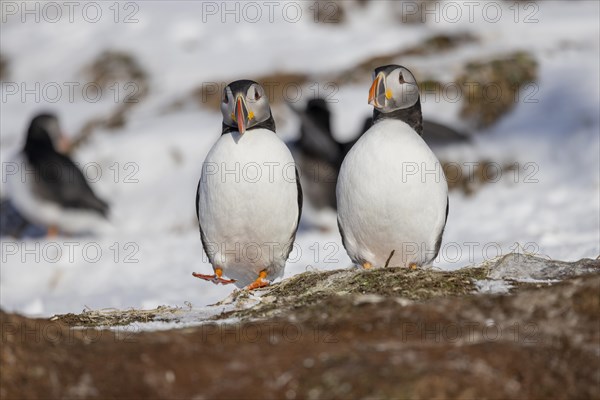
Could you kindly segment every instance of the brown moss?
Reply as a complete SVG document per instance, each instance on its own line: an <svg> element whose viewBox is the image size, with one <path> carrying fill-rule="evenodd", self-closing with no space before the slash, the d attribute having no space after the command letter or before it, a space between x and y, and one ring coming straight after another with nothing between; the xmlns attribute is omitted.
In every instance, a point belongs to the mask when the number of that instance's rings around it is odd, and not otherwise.
<svg viewBox="0 0 600 400"><path fill-rule="evenodd" d="M462 45L475 42L477 41L476 37L468 33L459 33L455 34L440 34L429 37L421 43L413 47L403 49L390 53L369 58L339 74L334 80L339 83L354 82L361 81L370 76L373 70L379 66L397 63L402 57L413 56L424 56L452 50Z"/></svg>
<svg viewBox="0 0 600 400"><path fill-rule="evenodd" d="M497 183L503 177L510 177L512 172L518 168L515 163L499 163L484 159L470 164L474 168L463 170L461 165L455 162L441 161L442 166L448 185L449 190L457 190L461 191L468 196L473 194L486 184Z"/></svg>
<svg viewBox="0 0 600 400"><path fill-rule="evenodd" d="M5 80L8 76L8 59L2 54L0 54L0 80Z"/></svg>
<svg viewBox="0 0 600 400"><path fill-rule="evenodd" d="M102 94L111 96L116 95L117 105L106 115L93 118L86 123L72 143L71 150L84 142L98 129L115 129L123 127L126 123L128 115L132 108L148 96L149 88L148 75L132 54L119 51L104 51L94 60L90 64L83 68L82 72L89 82L93 82L98 86L90 86L86 94L93 98ZM91 93L95 88L97 92L103 93Z"/></svg>
<svg viewBox="0 0 600 400"><path fill-rule="evenodd" d="M83 69L88 78L102 87L107 88L116 82L123 81L145 81L147 77L145 72L131 53L119 51L104 51L89 65Z"/></svg>
<svg viewBox="0 0 600 400"><path fill-rule="evenodd" d="M516 52L489 61L479 62L472 62L466 65L465 71L456 79L463 89L464 100L462 104L461 116L471 120L475 126L480 127L490 126L512 109L520 100L519 95L520 91L525 85L537 81L537 61L527 52Z"/></svg>
<svg viewBox="0 0 600 400"><path fill-rule="evenodd" d="M476 289L475 281L487 277L487 268L467 268L455 271L439 271L431 269L422 269L412 270L405 268L396 267L367 270L357 270L359 269L302 273L263 290L273 301L259 303L253 307L224 313L215 318L219 319L232 318L250 319L270 317L283 314L293 309L298 309L311 306L340 297L369 294L388 297L401 298L417 301L424 301L439 297L471 295Z"/></svg>

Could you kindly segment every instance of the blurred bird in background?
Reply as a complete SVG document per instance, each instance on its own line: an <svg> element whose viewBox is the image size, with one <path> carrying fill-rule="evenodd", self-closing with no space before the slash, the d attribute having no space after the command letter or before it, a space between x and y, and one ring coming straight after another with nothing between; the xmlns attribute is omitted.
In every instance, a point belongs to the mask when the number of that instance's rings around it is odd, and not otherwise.
<svg viewBox="0 0 600 400"><path fill-rule="evenodd" d="M54 114L44 113L33 118L28 129L24 147L13 160L13 164L16 168L15 173L7 174L6 183L11 198L2 202L2 234L16 237L67 234L72 235L93 233L108 226L109 205L95 194L84 175L66 153L69 148L69 141L62 132L57 118Z"/></svg>

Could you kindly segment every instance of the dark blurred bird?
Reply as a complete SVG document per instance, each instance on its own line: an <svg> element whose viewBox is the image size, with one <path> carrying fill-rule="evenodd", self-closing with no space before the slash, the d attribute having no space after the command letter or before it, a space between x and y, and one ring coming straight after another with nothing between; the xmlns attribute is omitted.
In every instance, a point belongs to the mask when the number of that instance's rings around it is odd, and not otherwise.
<svg viewBox="0 0 600 400"><path fill-rule="evenodd" d="M290 106L300 118L300 138L290 146L298 167L304 193L314 209L319 210L326 208L336 209L335 189L340 166L346 151L345 144L338 142L333 136L331 128L331 115L325 99L317 98L309 101L303 111Z"/></svg>
<svg viewBox="0 0 600 400"><path fill-rule="evenodd" d="M12 206L29 221L47 227L49 236L59 233L76 234L95 232L100 226L106 226L109 207L106 202L95 195L84 175L69 157L61 152L66 149L67 141L61 131L57 117L52 114L40 114L31 121L23 150L16 156L15 163L18 173L7 175L7 186Z"/></svg>
<svg viewBox="0 0 600 400"><path fill-rule="evenodd" d="M341 142L335 139L331 126L331 113L325 100L321 98L310 99L303 111L291 105L289 106L300 117L300 132L299 139L290 145L299 170L303 189L306 196L312 207L318 210L325 208L337 209L335 190L340 167L345 156L352 147L373 124L373 118L370 116L365 119L363 125L352 140L348 142ZM427 144L434 149L450 144L469 141L469 136L454 129L436 122L427 120L418 123L417 129Z"/></svg>

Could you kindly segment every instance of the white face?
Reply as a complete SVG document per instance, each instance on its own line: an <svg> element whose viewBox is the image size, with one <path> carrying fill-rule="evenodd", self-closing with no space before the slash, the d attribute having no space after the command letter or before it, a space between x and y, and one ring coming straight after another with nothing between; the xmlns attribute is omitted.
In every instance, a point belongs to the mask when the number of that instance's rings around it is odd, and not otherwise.
<svg viewBox="0 0 600 400"><path fill-rule="evenodd" d="M242 134L248 129L258 124L267 120L271 115L268 99L265 95L264 89L258 83L252 83L245 89L245 93L241 92L234 93L231 88L231 84L224 89L221 105L221 110L223 117L223 122L227 125L233 127L237 127L239 132Z"/></svg>
<svg viewBox="0 0 600 400"><path fill-rule="evenodd" d="M383 113L387 113L411 107L419 101L419 89L416 80L413 75L408 69L399 66L386 74L383 70L377 74L373 73L373 83L370 90L369 97L369 103Z"/></svg>

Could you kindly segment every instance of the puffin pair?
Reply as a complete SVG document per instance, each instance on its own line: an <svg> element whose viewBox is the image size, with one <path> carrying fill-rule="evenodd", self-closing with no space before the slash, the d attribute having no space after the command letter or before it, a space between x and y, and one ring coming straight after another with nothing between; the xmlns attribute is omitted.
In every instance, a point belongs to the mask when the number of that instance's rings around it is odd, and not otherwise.
<svg viewBox="0 0 600 400"><path fill-rule="evenodd" d="M437 256L448 213L447 184L439 162L421 137L422 121L419 92L414 76L405 67L391 65L376 68L368 102L374 106L373 125L355 144L342 162L336 188L339 227L343 243L353 262L365 268L404 265L413 268L428 264ZM263 88L254 81L244 80L231 83L224 90L221 106L223 117L222 135L206 156L196 194L196 207L202 244L215 273L211 275L192 273L197 277L218 284L232 283L251 290L268 285L271 280L281 276L296 234L302 207L302 191L292 155L287 147L275 134L275 125ZM250 164L260 172L250 179L239 172ZM286 166L293 166L294 180L285 174ZM267 169L275 166L275 172Z"/></svg>
<svg viewBox="0 0 600 400"><path fill-rule="evenodd" d="M68 147L68 141L62 133L57 117L52 114L40 114L33 118L28 129L25 145L22 150L13 160L17 170L15 174L7 174L6 181L12 205L27 221L47 228L48 235L52 236L59 233L72 234L92 233L109 226L107 219L109 208L108 204L94 193L82 172L66 154Z"/></svg>

